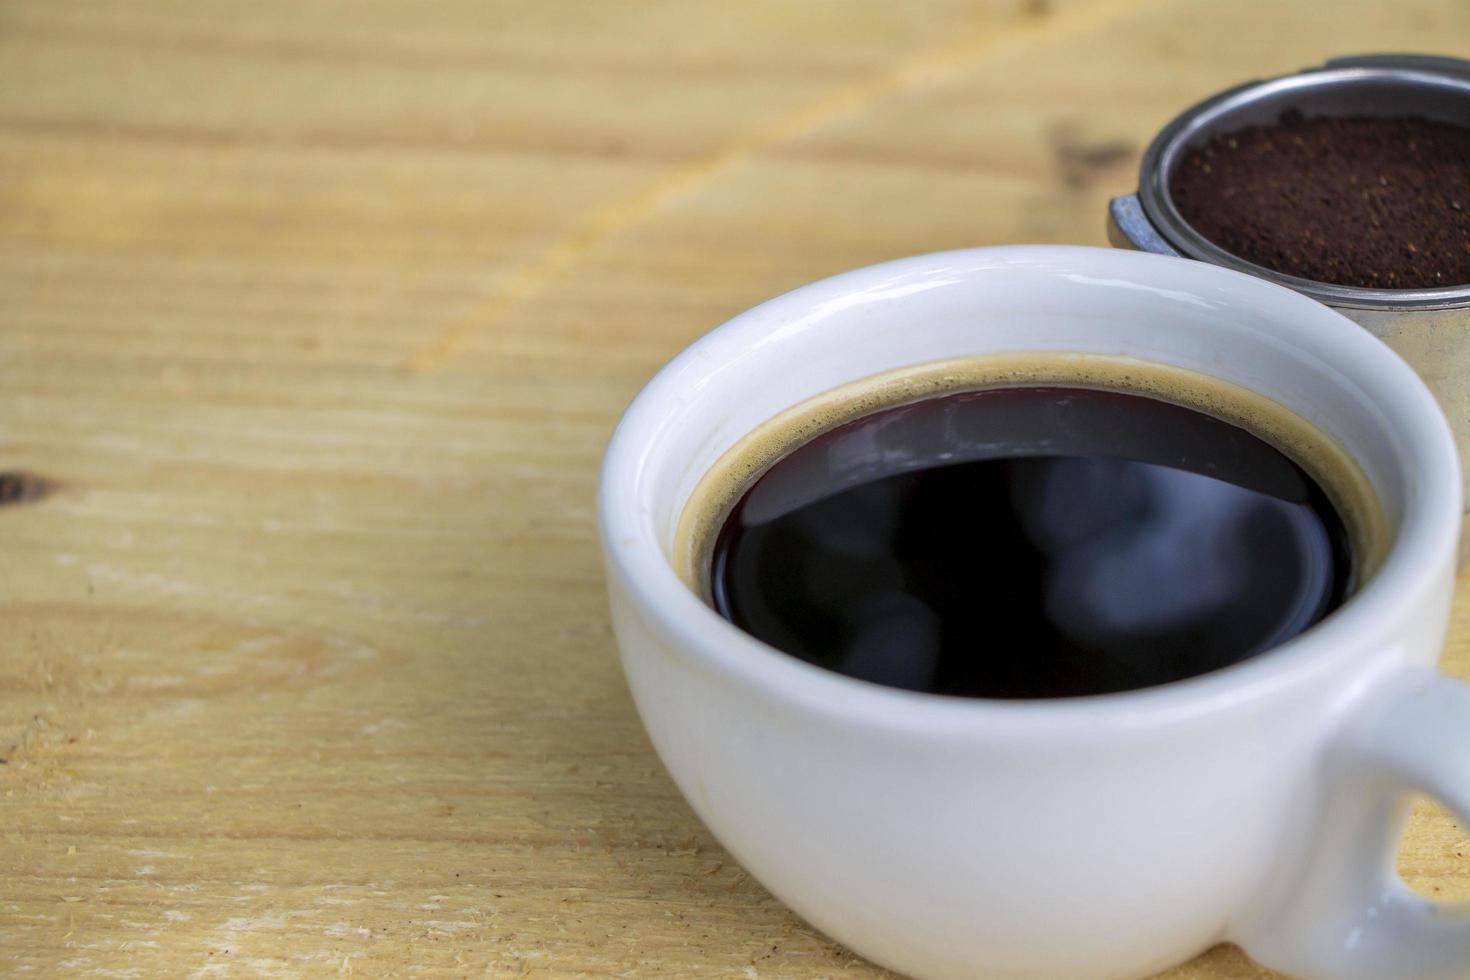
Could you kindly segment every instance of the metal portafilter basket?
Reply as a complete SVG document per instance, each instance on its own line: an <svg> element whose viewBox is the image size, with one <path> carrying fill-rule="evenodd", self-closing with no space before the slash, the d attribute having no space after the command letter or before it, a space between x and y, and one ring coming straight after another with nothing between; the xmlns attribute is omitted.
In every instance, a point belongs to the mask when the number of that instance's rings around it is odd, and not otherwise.
<svg viewBox="0 0 1470 980"><path fill-rule="evenodd" d="M1470 284L1427 289L1375 289L1332 284L1287 275L1250 263L1205 239L1183 219L1170 194L1171 179L1189 150L1244 127L1274 124L1286 110L1296 110L1308 117L1333 116L1420 117L1470 128L1470 61L1436 56L1381 54L1334 59L1318 67L1271 79L1251 81L1199 102L1170 121L1151 142L1142 160L1138 192L1112 199L1109 209L1108 235L1113 246L1186 257L1242 271L1284 285L1330 306L1380 338L1411 364L1435 395L1454 429L1463 471L1470 462ZM1461 530L1461 564L1470 552L1470 538Z"/></svg>

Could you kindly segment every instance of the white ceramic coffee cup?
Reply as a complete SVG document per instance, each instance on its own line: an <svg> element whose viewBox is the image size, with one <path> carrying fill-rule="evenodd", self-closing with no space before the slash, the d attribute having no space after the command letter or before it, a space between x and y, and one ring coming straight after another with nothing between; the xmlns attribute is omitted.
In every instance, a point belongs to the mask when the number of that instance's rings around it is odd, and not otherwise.
<svg viewBox="0 0 1470 980"><path fill-rule="evenodd" d="M1423 383L1390 349L1330 309L1277 285L1206 264L1133 252L1056 245L963 250L909 258L839 275L770 300L715 329L672 360L633 401L607 449L598 507L615 630L629 684L655 747L694 810L750 873L809 922L879 964L922 977L1113 978L1148 975L1229 939L1269 966L1302 976L1376 979L1470 977L1470 913L1421 900L1396 877L1392 860L1408 792L1429 792L1470 821L1470 688L1434 672L1451 601L1460 505L1460 472L1449 427ZM1008 702L950 698L880 687L818 668L776 651L724 621L681 582L669 560L676 521L694 485L724 451L764 420L816 393L890 369L965 355L1040 350L1124 354L1201 371L1267 394L1335 437L1360 464L1381 500L1393 536L1384 565L1364 590L1318 625L1268 653L1212 674L1141 691L1062 700Z"/></svg>

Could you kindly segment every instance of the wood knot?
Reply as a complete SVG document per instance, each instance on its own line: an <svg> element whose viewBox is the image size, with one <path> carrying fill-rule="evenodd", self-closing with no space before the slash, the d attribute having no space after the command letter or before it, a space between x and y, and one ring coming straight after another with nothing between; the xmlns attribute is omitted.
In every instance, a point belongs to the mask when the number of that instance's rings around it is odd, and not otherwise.
<svg viewBox="0 0 1470 980"><path fill-rule="evenodd" d="M1049 141L1062 185L1071 190L1079 190L1089 185L1097 177L1124 163L1131 161L1136 153L1131 143L1121 139L1088 140L1081 138L1074 125L1064 123L1053 128L1049 134Z"/></svg>
<svg viewBox="0 0 1470 980"><path fill-rule="evenodd" d="M36 502L47 496L54 487L53 483L37 475L21 471L0 471L0 506L19 505Z"/></svg>

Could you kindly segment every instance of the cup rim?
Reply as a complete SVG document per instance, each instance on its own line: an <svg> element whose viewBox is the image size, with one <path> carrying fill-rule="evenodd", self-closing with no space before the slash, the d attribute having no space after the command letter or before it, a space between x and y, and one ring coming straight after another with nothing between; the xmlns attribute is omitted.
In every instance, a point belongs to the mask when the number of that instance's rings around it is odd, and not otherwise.
<svg viewBox="0 0 1470 980"><path fill-rule="evenodd" d="M878 727L1008 735L1064 732L1079 724L1131 728L1223 709L1308 679L1350 657L1403 604L1432 593L1445 569L1453 567L1462 480L1452 433L1437 403L1413 369L1377 338L1323 304L1284 287L1233 270L1183 258L1087 246L1009 244L929 253L870 265L809 283L741 312L694 341L659 370L633 399L610 438L599 477L597 521L608 574L630 594L640 611L684 655L732 682L755 687L821 715L836 715ZM1408 474L1419 498L1410 500L1381 567L1365 587L1325 619L1277 647L1220 670L1154 687L1069 698L1013 700L965 698L886 687L815 666L771 647L725 620L684 584L660 545L643 490L643 480L660 436L680 420L680 393L729 361L730 349L781 326L788 329L824 305L849 299L878 280L888 285L928 275L937 265L970 279L1017 269L1041 271L1067 265L1134 281L1145 289L1181 290L1196 284L1275 304L1283 322L1316 335L1321 346L1336 345L1346 360L1372 359L1374 371L1396 392L1397 427L1430 442L1434 450Z"/></svg>

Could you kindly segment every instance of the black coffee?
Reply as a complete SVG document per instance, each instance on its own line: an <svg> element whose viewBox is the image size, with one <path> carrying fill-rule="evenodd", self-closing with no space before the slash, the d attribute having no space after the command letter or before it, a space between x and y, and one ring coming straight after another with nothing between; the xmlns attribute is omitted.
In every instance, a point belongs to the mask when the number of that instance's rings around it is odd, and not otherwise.
<svg viewBox="0 0 1470 980"><path fill-rule="evenodd" d="M710 582L716 609L739 627L790 655L853 677L904 689L983 698L1068 697L1149 687L1213 671L1263 652L1310 627L1345 599L1353 569L1347 529L1322 488L1295 462L1251 432L1197 411L1136 393L1053 386L952 393L866 415L801 445L772 466L739 500L715 542Z"/></svg>

